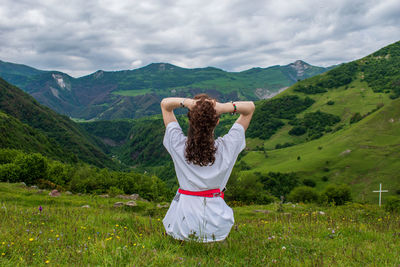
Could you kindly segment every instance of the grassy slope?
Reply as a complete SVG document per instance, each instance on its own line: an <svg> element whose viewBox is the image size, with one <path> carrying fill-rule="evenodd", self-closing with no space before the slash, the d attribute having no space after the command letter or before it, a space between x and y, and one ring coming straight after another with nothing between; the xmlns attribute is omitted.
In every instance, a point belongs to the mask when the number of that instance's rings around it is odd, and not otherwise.
<svg viewBox="0 0 400 267"><path fill-rule="evenodd" d="M397 266L400 252L399 215L387 213L375 206L354 204L337 208L284 204L285 213L276 212L277 205L234 207L235 223L229 236L225 241L211 244L201 244L193 242L178 242L163 234L164 230L161 221L167 210L155 208L156 203L138 202L138 206L130 209L119 209L111 207L118 199L89 196L65 195L56 198L48 196L46 191L38 194L37 190L23 188L16 184L0 183L0 266L80 266L173 266L177 265L190 266L207 266L214 265L235 266L321 266L325 264L331 266ZM44 210L40 213L38 209L40 204ZM253 210L263 210L268 213L257 212ZM80 208L88 204L91 208Z"/></svg>
<svg viewBox="0 0 400 267"><path fill-rule="evenodd" d="M44 155L57 159L61 159L66 162L73 162L80 160L101 167L117 167L105 154L99 146L106 150L106 148L98 139L90 135L79 125L75 123L65 116L60 115L48 108L41 105L32 97L18 88L9 84L0 78L0 110L4 113L16 119L12 120L0 120L4 124L3 128L9 131L15 131L14 135L8 135L8 143L3 141L1 144L3 148L19 146L22 144L28 145L22 149L29 152L37 151L38 152L48 151ZM37 142L36 137L40 135L40 138L46 137L47 142ZM18 126L14 128L10 128L9 122ZM27 131L28 127L31 131ZM26 126L21 125L26 124Z"/></svg>
<svg viewBox="0 0 400 267"><path fill-rule="evenodd" d="M53 158L61 160L65 160L66 155L63 153L62 148L51 143L47 137L42 133L38 130L33 128L26 124L20 122L19 120L0 111L0 147L3 148L20 149L32 153L38 152L44 155L47 155Z"/></svg>
<svg viewBox="0 0 400 267"><path fill-rule="evenodd" d="M400 99L393 100L389 97L396 94L400 76L397 68L400 48L397 42L359 60L342 66L336 69L336 74L341 73L351 64L359 66L357 71L351 83L347 85L328 89L327 92L308 95L294 90L299 84L293 86L277 96L297 95L301 97L309 96L316 101L311 107L297 115L299 119L305 114L319 110L339 116L341 120L334 128L343 128L336 132L327 133L321 139L309 141L306 136L292 136L287 133L292 127L284 120L286 125L280 129L268 140L252 139L246 139L248 150L256 150L258 146L267 149L267 159L262 152L250 151L244 159L253 169L249 172L257 171L262 172L276 171L283 172L297 171L304 178L310 178L316 181L318 189L322 189L328 183L346 183L352 186L354 199L376 202L378 195L371 192L378 189L379 183L383 183L384 188L389 190L389 194L393 194L400 189L400 177L398 173L400 166L400 155L399 151L400 141ZM301 82L302 86L317 85L328 76L329 72L308 79ZM350 118L357 112L364 116L373 111L377 106L383 103L384 107L374 112L355 124L350 124ZM283 144L289 142L297 145L288 148L275 150L276 144ZM334 105L327 105L327 101L334 101ZM322 181L321 177L329 178L327 182ZM342 155L341 153L347 150L352 152Z"/></svg>
<svg viewBox="0 0 400 267"><path fill-rule="evenodd" d="M367 88L362 91L358 88L350 88L344 91L337 91L331 92L329 97L321 96L318 103L314 104L313 109L324 108L329 112L341 113L347 122L350 114L356 111L364 114L372 109L382 100L387 105L352 126L347 125L341 130L326 135L319 139L287 148L267 152L269 157L265 158L261 152L251 152L243 158L252 167L252 171L258 171L262 172L275 171L285 172L292 171L300 172L304 178L311 178L317 181L318 187L323 187L325 183L320 180L324 176L329 177L330 182L351 183L355 199L375 201L377 196L370 192L378 188L378 184L382 182L385 188L390 190L390 194L394 194L396 189L400 189L400 177L398 173L400 166L400 99L389 102L387 98L373 93ZM289 135L285 135L282 130L266 142L266 147L277 140L294 140ZM334 99L336 104L332 106L322 106L321 104L329 99ZM348 101L352 101L353 97L358 99L360 94L364 95L359 102L355 101L353 106L348 106ZM348 154L342 155L341 152L351 150ZM298 155L301 159L297 160ZM343 106L339 105L343 102Z"/></svg>

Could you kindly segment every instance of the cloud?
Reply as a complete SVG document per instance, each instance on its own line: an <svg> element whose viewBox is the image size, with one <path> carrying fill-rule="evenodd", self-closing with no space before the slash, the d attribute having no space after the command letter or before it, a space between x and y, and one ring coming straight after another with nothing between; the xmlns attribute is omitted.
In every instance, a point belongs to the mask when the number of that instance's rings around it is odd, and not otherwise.
<svg viewBox="0 0 400 267"><path fill-rule="evenodd" d="M153 62L167 62L190 68L212 66L231 71L239 71L254 67L264 67L280 64L286 64L301 59L315 65L327 66L360 58L382 47L398 40L400 33L400 7L396 0L375 1L371 0L337 1L313 0L262 1L224 0L217 1L183 0L113 1L107 0L95 1L91 0L85 1L73 0L62 2L52 0L32 1L3 0L0 9L0 60L26 64L41 69L56 69L74 76L86 75L99 69L108 70L116 70L137 68Z"/></svg>

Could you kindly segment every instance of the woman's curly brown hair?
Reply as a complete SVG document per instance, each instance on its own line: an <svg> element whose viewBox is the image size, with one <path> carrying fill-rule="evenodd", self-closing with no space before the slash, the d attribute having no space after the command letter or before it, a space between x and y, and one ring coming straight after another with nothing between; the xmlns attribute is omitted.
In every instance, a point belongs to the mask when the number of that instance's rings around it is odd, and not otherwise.
<svg viewBox="0 0 400 267"><path fill-rule="evenodd" d="M195 106L188 112L189 126L187 137L185 155L187 162L202 166L212 165L215 161L215 156L216 148L214 144L214 130L218 122L219 117L216 112L215 108L215 99L212 98L205 94L198 94L193 99L198 99Z"/></svg>

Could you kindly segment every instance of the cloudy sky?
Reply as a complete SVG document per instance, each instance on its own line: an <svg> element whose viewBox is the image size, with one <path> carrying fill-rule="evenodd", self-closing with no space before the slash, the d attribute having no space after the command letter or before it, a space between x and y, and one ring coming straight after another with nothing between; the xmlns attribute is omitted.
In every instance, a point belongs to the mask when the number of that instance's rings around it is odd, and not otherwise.
<svg viewBox="0 0 400 267"><path fill-rule="evenodd" d="M183 67L191 68L213 66L229 71L239 71L254 67L267 67L273 65L284 65L300 59L314 65L327 66L360 58L384 46L400 40L400 4L398 0L337 0L333 1L317 0L248 1L244 0L153 0L139 1L117 0L70 0L66 1L44 0L39 1L17 0L0 0L0 60L24 64L46 70L59 70L76 77L88 74L100 69L105 70L117 70L138 68L153 62L167 62Z"/></svg>

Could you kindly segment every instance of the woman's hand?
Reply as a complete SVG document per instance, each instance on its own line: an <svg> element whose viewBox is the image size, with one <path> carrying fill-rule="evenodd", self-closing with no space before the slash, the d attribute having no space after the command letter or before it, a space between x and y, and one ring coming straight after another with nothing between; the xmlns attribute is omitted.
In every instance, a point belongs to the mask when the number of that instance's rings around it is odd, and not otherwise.
<svg viewBox="0 0 400 267"><path fill-rule="evenodd" d="M192 99L188 98L185 98L184 102L184 106L188 108L190 110L194 109L193 108L196 104L197 100Z"/></svg>

